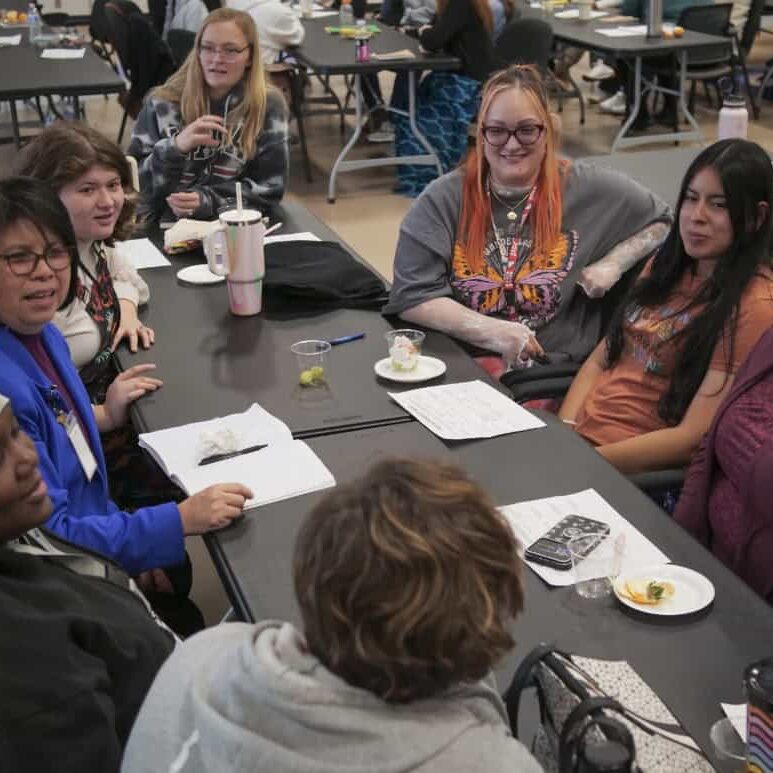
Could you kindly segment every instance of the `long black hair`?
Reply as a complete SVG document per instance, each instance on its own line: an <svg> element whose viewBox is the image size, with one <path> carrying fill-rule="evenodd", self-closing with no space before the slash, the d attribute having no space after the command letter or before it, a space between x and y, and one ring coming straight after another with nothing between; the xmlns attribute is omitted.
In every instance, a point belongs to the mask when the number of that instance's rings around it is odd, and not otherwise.
<svg viewBox="0 0 773 773"><path fill-rule="evenodd" d="M27 221L44 233L49 233L61 241L62 245L69 249L71 258L68 291L59 309L67 307L74 300L77 286L77 274L79 259L76 240L67 210L57 195L48 184L32 178L16 176L0 180L0 232L22 221Z"/></svg>
<svg viewBox="0 0 773 773"><path fill-rule="evenodd" d="M653 261L648 275L636 283L611 320L607 336L607 367L611 368L620 359L624 346L623 324L627 314L637 307L656 307L665 303L686 271L696 271L695 261L687 253L680 233L679 220L687 189L698 172L712 168L721 180L734 238L728 250L718 260L711 277L707 279L691 302L689 308L703 307L677 335L679 352L668 388L658 402L658 414L670 426L680 422L705 376L719 337L729 328L728 371L732 360L739 304L745 289L760 267L771 263L771 207L773 203L773 169L770 158L758 144L744 140L731 139L718 142L702 151L690 166L683 180L670 233ZM769 205L760 223L759 202L765 202Z"/></svg>

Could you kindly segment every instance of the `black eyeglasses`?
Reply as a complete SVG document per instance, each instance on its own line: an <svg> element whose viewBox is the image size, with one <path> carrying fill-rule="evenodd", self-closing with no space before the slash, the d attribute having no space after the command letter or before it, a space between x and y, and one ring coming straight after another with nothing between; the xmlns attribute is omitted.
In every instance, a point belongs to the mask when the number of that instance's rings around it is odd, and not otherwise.
<svg viewBox="0 0 773 773"><path fill-rule="evenodd" d="M545 125L534 123L520 125L514 129L509 129L505 126L493 125L487 125L483 126L482 131L485 141L493 147L504 147L511 137L515 137L519 144L526 146L535 144L541 137L545 129Z"/></svg>
<svg viewBox="0 0 773 773"><path fill-rule="evenodd" d="M209 44L200 44L199 49L200 56L212 58L219 54L226 61L234 61L245 51L251 48L251 43L241 48L228 45L222 47Z"/></svg>
<svg viewBox="0 0 773 773"><path fill-rule="evenodd" d="M52 271L61 271L70 266L72 258L70 249L63 246L54 246L42 254L27 250L20 250L16 252L4 254L0 256L7 264L11 272L17 276L27 276L34 272L40 260L44 260Z"/></svg>

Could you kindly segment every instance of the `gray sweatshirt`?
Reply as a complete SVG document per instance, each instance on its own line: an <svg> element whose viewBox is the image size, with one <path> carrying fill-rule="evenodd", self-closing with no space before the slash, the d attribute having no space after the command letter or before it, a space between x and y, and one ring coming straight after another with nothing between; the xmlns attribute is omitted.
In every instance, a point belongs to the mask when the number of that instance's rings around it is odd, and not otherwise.
<svg viewBox="0 0 773 773"><path fill-rule="evenodd" d="M303 638L289 623L265 622L257 625L225 624L196 635L177 648L159 672L133 728L122 766L123 773L184 773L269 771L273 773L397 773L405 770L426 773L537 773L542 769L521 744L511 737L504 707L491 678L478 683L458 686L436 698L400 705L388 704L366 690L355 688L331 673L306 651Z"/></svg>

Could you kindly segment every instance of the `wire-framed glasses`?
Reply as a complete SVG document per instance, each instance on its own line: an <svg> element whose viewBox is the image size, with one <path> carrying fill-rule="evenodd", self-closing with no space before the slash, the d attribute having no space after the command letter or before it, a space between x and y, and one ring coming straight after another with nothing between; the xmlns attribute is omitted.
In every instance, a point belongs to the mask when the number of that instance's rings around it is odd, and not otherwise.
<svg viewBox="0 0 773 773"><path fill-rule="evenodd" d="M72 258L70 248L63 246L52 246L43 253L37 253L30 250L20 250L0 255L7 264L11 272L17 276L27 276L34 272L40 260L44 260L52 271L60 271L70 266Z"/></svg>
<svg viewBox="0 0 773 773"><path fill-rule="evenodd" d="M200 56L212 59L219 54L224 61L236 61L243 52L251 48L251 45L249 44L241 48L232 45L218 46L207 43L203 43L199 45L199 52Z"/></svg>
<svg viewBox="0 0 773 773"><path fill-rule="evenodd" d="M534 123L519 124L514 130L501 125L484 125L482 128L483 137L487 143L494 147L501 147L507 144L511 137L515 137L519 144L526 146L535 144L541 137L545 129L544 124Z"/></svg>

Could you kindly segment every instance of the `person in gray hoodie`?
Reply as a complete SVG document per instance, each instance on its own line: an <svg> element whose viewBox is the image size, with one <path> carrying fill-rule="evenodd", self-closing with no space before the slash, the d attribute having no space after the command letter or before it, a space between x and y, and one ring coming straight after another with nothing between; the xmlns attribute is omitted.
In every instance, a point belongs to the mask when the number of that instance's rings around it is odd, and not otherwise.
<svg viewBox="0 0 773 773"><path fill-rule="evenodd" d="M448 463L392 459L380 462L361 479L338 487L315 507L297 535L294 558L295 589L303 624L302 632L289 623L224 624L188 639L166 662L147 696L131 734L122 767L123 773L203 773L207 771L294 773L463 773L536 773L542 769L521 743L511 736L507 715L491 674L492 665L514 645L508 627L523 606L523 586L517 540L486 494L459 469Z"/></svg>

